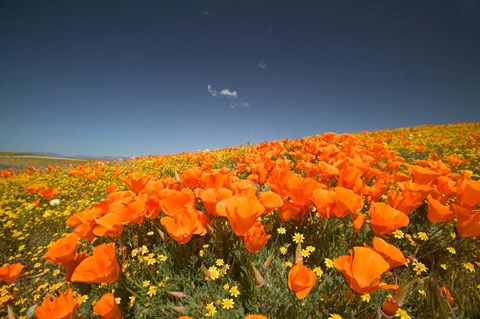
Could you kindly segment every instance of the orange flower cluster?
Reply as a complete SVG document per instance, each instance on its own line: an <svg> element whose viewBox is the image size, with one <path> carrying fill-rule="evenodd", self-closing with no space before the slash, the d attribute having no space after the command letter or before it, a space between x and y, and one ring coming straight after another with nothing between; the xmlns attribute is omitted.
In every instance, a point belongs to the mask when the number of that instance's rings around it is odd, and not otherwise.
<svg viewBox="0 0 480 319"><path fill-rule="evenodd" d="M66 270L67 275L66 282L85 282L108 283L113 283L117 281L120 273L119 265L116 258L114 243L104 244L97 246L93 249L93 255L89 256L85 254L78 254L77 251L79 237L74 233L58 240L51 246L43 257L45 259L63 266Z"/></svg>
<svg viewBox="0 0 480 319"><path fill-rule="evenodd" d="M58 195L59 191L57 188L46 188L45 184L41 183L36 183L28 186L24 189L29 193L32 194L37 193L42 197L47 200L50 200L54 198Z"/></svg>
<svg viewBox="0 0 480 319"><path fill-rule="evenodd" d="M459 236L474 237L480 235L480 181L473 178L472 173L457 170L466 161L451 155L446 162L438 159L413 160L410 164L382 141L348 135L326 134L294 141L287 140L260 144L232 158L233 164L218 169L208 153L194 157L185 154L185 160L191 167L171 176L162 177L137 171L113 171L125 185L110 184L106 199L69 217L66 224L73 228L72 234L56 241L42 258L65 267L67 282L102 283L115 283L119 278L120 268L116 258L115 242L95 246L91 255L78 251L80 239L92 241L99 236L115 241L128 225L140 225L148 219L159 225L173 240L182 245L189 243L195 236L203 236L214 231L214 221L219 219L228 224L234 234L242 239L247 251L252 254L260 253L270 239L264 218L272 214L284 222L304 222L310 217L322 219L341 218L351 221L354 231L371 231L379 236L385 236L409 225L412 217L424 203L428 209L425 219L432 223L454 222ZM374 237L372 247L353 247L349 254L335 259L334 266L342 273L353 291L364 294L383 289L398 289L399 285L382 283L381 278L384 273L406 263L403 253L380 237ZM318 277L299 259L288 272L288 286L300 300L308 296ZM59 308L66 318L75 311L76 302L69 290L56 299L47 297L41 307L37 308L37 317ZM96 304L94 311L103 318L119 318L120 314L112 294L107 294ZM54 198L59 191L36 182L25 189L30 194L38 193L47 200ZM92 173L82 168L69 171L71 178L93 178L102 174L101 168ZM169 157L151 158L159 168ZM263 316L250 315L254 318Z"/></svg>

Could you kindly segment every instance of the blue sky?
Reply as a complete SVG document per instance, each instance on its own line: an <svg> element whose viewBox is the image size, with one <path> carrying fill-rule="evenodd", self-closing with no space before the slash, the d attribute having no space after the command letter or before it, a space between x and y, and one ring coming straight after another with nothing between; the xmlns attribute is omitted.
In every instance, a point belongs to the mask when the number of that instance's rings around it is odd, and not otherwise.
<svg viewBox="0 0 480 319"><path fill-rule="evenodd" d="M197 1L129 0L43 1L3 0L0 6L0 151L56 152L66 155L123 156L176 153L313 135L325 132L352 132L420 125L480 121L480 3L474 0L442 1Z"/></svg>

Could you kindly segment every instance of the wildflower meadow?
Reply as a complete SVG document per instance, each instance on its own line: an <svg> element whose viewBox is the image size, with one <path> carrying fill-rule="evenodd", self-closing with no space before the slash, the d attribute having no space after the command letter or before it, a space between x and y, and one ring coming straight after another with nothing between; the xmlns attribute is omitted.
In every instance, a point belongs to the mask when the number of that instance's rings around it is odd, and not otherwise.
<svg viewBox="0 0 480 319"><path fill-rule="evenodd" d="M294 140L287 139L215 150L110 161L0 171L0 318L101 318L105 319L138 318L194 319L207 318L257 319L426 318L480 318L480 122L345 134L328 133Z"/></svg>

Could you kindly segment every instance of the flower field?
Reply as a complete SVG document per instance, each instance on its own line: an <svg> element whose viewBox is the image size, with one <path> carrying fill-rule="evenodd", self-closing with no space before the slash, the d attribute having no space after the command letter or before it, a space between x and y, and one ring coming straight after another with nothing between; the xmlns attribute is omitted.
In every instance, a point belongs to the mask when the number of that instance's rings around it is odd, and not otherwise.
<svg viewBox="0 0 480 319"><path fill-rule="evenodd" d="M478 122L337 135L330 133L294 140L287 139L211 151L145 157L106 163L100 162L0 172L0 316L7 318L204 318L274 319L285 318L480 318L480 126Z"/></svg>

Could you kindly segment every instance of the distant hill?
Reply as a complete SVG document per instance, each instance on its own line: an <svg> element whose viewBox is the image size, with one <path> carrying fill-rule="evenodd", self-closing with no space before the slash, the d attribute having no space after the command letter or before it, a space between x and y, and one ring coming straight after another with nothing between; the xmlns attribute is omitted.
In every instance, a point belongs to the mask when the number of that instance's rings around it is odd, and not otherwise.
<svg viewBox="0 0 480 319"><path fill-rule="evenodd" d="M99 160L105 160L126 159L131 158L127 156L101 156L79 155L75 155L69 156L61 154L54 152L32 152L28 151L24 152L18 152L0 151L0 156L29 156L27 155L37 156L54 157L61 158L76 159Z"/></svg>

